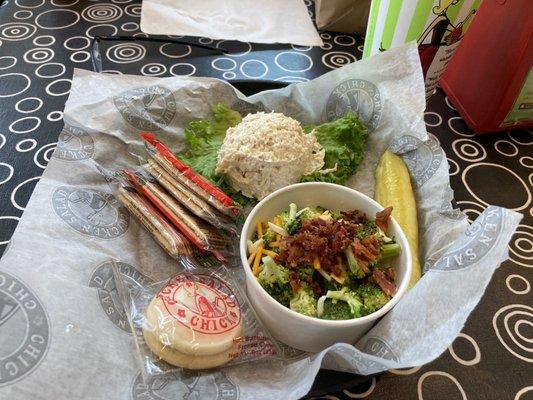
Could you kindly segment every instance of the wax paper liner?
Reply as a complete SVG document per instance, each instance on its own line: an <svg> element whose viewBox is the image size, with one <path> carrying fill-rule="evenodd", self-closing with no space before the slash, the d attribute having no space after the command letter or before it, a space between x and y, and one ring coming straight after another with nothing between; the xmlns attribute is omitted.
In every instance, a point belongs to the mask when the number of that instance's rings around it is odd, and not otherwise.
<svg viewBox="0 0 533 400"><path fill-rule="evenodd" d="M226 82L207 78L183 77L162 78L101 74L75 69L70 95L64 111L66 124L53 155L24 212L9 247L0 262L0 291L28 317L9 319L2 324L2 349L17 357L26 349L6 338L34 339L32 353L12 374L0 374L2 397L24 399L77 398L105 399L172 399L186 395L201 398L248 399L295 399L307 393L320 367L369 374L392 368L412 367L432 361L453 342L471 311L479 301L495 269L507 256L507 244L521 216L515 212L491 206L470 227L465 216L453 207L447 159L436 138L426 133L423 115L425 104L423 79L416 44L413 43L343 67L315 79L246 98ZM143 153L139 130L154 132L174 151L184 150L183 129L190 120L209 117L213 106L222 101L244 114L260 110L276 110L307 124L336 119L354 110L370 130L363 163L346 185L372 196L374 188L374 171L380 156L389 146L404 157L412 176L417 200L420 237L420 257L427 272L417 285L355 346L340 344L312 357L275 366L261 363L239 365L204 373L179 371L145 381L133 357L131 329L124 325L125 314L116 300L117 293L108 260L119 259L121 271L132 284L161 281L178 272L176 263L118 203L104 178L95 172L90 160L111 171L137 165L134 155ZM24 294L41 306L29 310L19 298ZM240 266L235 264L232 271L241 280ZM69 377L56 384L58 376Z"/></svg>

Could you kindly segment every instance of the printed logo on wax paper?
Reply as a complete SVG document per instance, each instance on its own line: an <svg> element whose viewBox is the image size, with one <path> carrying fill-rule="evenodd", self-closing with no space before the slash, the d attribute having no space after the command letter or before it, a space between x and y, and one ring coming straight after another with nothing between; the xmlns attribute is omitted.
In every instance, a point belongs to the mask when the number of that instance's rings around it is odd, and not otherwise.
<svg viewBox="0 0 533 400"><path fill-rule="evenodd" d="M185 274L179 274L157 295L163 302L169 314L182 324L197 332L208 334L218 334L232 330L239 325L242 317L238 302L230 288L221 280L212 276L199 274L195 275Z"/></svg>
<svg viewBox="0 0 533 400"><path fill-rule="evenodd" d="M463 236L456 240L444 254L430 269L445 270L445 271L463 269L479 261L488 254L496 242L500 234L503 215L503 209L491 206L486 209L467 229Z"/></svg>
<svg viewBox="0 0 533 400"><path fill-rule="evenodd" d="M92 274L89 281L89 286L97 289L99 302L106 315L114 325L126 332L131 333L131 331L125 311L121 302L118 297L118 293L113 275L112 262L108 261L97 267ZM127 291L153 283L152 279L138 271L135 267L123 262L117 262L118 269L123 276Z"/></svg>
<svg viewBox="0 0 533 400"><path fill-rule="evenodd" d="M438 141L435 136L428 134L428 141L423 141L413 136L407 135L401 137L393 142L389 148L395 153L401 154L410 172L416 186L421 187L432 177L441 165L443 158L443 151L440 146Z"/></svg>
<svg viewBox="0 0 533 400"><path fill-rule="evenodd" d="M53 155L54 158L60 159L66 161L77 161L92 158L95 148L94 141L90 134L83 129L65 123L64 127L59 137L56 149Z"/></svg>
<svg viewBox="0 0 533 400"><path fill-rule="evenodd" d="M380 338L376 337L369 337L366 341L363 350L364 352L387 360L391 360L397 362L399 359L394 352L387 342Z"/></svg>
<svg viewBox="0 0 533 400"><path fill-rule="evenodd" d="M52 196L52 205L54 210L59 217L72 228L82 234L103 239L113 239L118 237L125 233L129 226L130 217L124 207L122 207L113 195L96 190L61 186L56 189Z"/></svg>
<svg viewBox="0 0 533 400"><path fill-rule="evenodd" d="M341 83L333 90L328 98L325 111L327 120L330 121L343 117L350 111L357 114L362 123L372 132L378 126L383 106L379 90L373 83L365 80L357 79L350 79Z"/></svg>
<svg viewBox="0 0 533 400"><path fill-rule="evenodd" d="M141 130L155 131L160 130L167 126L173 119L176 113L176 102L173 94L169 89L159 86L151 86L149 87L136 88L125 92L113 98L116 107L122 116L130 125Z"/></svg>
<svg viewBox="0 0 533 400"><path fill-rule="evenodd" d="M340 346L338 345L333 348L332 355L326 354L327 359L325 365L330 369L334 369L339 371L359 373L360 374L369 374L387 370L389 367L382 363L377 361L370 360L362 354L362 353L351 346L345 345ZM371 354L371 351L367 351Z"/></svg>
<svg viewBox="0 0 533 400"><path fill-rule="evenodd" d="M48 348L50 339L50 328L47 314L40 301L28 287L15 277L0 270L0 336L1 340L0 353L0 387L15 382L30 373L41 361L44 357Z"/></svg>
<svg viewBox="0 0 533 400"><path fill-rule="evenodd" d="M132 387L132 400L166 400L189 399L230 400L239 400L239 388L221 371L215 371L211 373L201 373L193 371L182 370L174 373L156 376L144 381L141 373L138 373L134 379Z"/></svg>

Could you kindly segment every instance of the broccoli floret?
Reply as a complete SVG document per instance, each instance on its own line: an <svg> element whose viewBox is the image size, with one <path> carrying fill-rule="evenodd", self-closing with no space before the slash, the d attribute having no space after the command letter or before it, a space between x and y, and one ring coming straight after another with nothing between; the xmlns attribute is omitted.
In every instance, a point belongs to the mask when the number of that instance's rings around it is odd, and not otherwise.
<svg viewBox="0 0 533 400"><path fill-rule="evenodd" d="M282 285L278 284L273 285L264 287L268 294L278 302L284 306L289 307L291 299L293 295L293 292L289 284Z"/></svg>
<svg viewBox="0 0 533 400"><path fill-rule="evenodd" d="M350 246L346 248L344 252L346 256L348 263L350 271L355 277L360 279L365 277L365 274L358 264L352 249Z"/></svg>
<svg viewBox="0 0 533 400"><path fill-rule="evenodd" d="M363 304L357 293L353 291L349 291L348 287L344 287L338 291L327 291L326 297L334 300L346 302L349 306L352 317L358 317L362 316Z"/></svg>
<svg viewBox="0 0 533 400"><path fill-rule="evenodd" d="M277 216L281 219L281 226L285 229L287 225L291 220L291 219L288 211L287 213L286 211L281 213Z"/></svg>
<svg viewBox="0 0 533 400"><path fill-rule="evenodd" d="M298 291L290 301L290 309L304 315L315 317L317 316L317 300L314 293L308 285L302 284Z"/></svg>
<svg viewBox="0 0 533 400"><path fill-rule="evenodd" d="M276 232L275 232L269 228L268 228L263 235L263 241L265 246L269 246L271 242L275 241L276 239Z"/></svg>
<svg viewBox="0 0 533 400"><path fill-rule="evenodd" d="M263 267L258 276L258 281L263 287L270 286L274 284L278 284L283 285L288 284L289 271L284 267L277 264L275 262L270 256L266 256L262 258L263 263Z"/></svg>
<svg viewBox="0 0 533 400"><path fill-rule="evenodd" d="M298 271L298 275L300 280L305 282L307 279L309 277L314 275L314 268L310 267L306 267L308 268L299 268Z"/></svg>
<svg viewBox="0 0 533 400"><path fill-rule="evenodd" d="M336 320L343 320L350 319L354 318L351 313L350 307L347 302L341 301L337 301L330 299L326 299L323 308L323 314L319 317L323 319Z"/></svg>
<svg viewBox="0 0 533 400"><path fill-rule="evenodd" d="M400 254L401 250L401 246L397 243L389 243L387 244L383 244L380 249L380 261L383 260L389 259L395 257Z"/></svg>
<svg viewBox="0 0 533 400"><path fill-rule="evenodd" d="M363 311L365 315L372 313L378 310L384 306L391 298L381 290L379 286L368 282L359 286L359 287L356 291L358 295L359 295L363 302Z"/></svg>
<svg viewBox="0 0 533 400"><path fill-rule="evenodd" d="M258 281L263 288L268 292L270 296L283 305L287 307L289 306L289 302L293 294L288 279L289 272L286 268L275 263L271 257L267 256L262 259L263 263L263 267L258 276Z"/></svg>
<svg viewBox="0 0 533 400"><path fill-rule="evenodd" d="M357 231L356 236L359 240L361 240L370 235L377 233L378 229L374 221L367 221L359 231Z"/></svg>

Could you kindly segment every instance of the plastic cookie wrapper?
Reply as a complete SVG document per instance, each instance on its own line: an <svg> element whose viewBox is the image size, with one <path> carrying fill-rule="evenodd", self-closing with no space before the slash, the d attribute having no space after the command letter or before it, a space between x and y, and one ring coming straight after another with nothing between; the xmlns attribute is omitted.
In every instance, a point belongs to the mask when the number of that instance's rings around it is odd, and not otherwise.
<svg viewBox="0 0 533 400"><path fill-rule="evenodd" d="M212 226L207 224L192 214L178 203L169 193L156 182L154 178L147 174L139 171L135 172L123 169L123 173L138 193L144 197L184 236L195 246L200 250L210 252L218 261L227 262L227 257L234 256L234 247L229 236L223 236L217 229Z"/></svg>
<svg viewBox="0 0 533 400"><path fill-rule="evenodd" d="M234 274L223 265L213 269L197 268L184 270L167 280L149 284L128 285L127 277L122 275L118 266L113 261L113 271L119 299L123 304L134 338L137 356L142 364L142 370L145 378L174 372L182 369L203 370L250 362L280 362L289 358L294 359L304 357L305 353L289 352L270 336L256 316L246 297L241 291Z"/></svg>
<svg viewBox="0 0 533 400"><path fill-rule="evenodd" d="M227 231L233 235L237 235L237 227L236 222L225 215L217 211L208 203L177 180L175 179L158 164L152 159L148 159L147 163L141 167L148 173L176 200L198 217L217 228Z"/></svg>
<svg viewBox="0 0 533 400"><path fill-rule="evenodd" d="M154 134L146 132L141 132L141 137L145 140L146 148L150 156L160 167L181 184L189 189L217 210L228 217L235 218L239 217L242 213L242 208L235 203L229 196L177 158L167 146L161 142L157 140Z"/></svg>

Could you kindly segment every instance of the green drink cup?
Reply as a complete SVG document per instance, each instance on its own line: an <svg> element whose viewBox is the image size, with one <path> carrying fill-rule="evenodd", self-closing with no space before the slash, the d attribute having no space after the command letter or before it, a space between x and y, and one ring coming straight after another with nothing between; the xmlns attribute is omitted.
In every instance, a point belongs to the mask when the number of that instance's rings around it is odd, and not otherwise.
<svg viewBox="0 0 533 400"><path fill-rule="evenodd" d="M440 78L452 56L471 23L482 0L372 0L364 47L363 57L368 57L390 48L400 46L408 42L417 41L425 82L427 99L434 92Z"/></svg>

